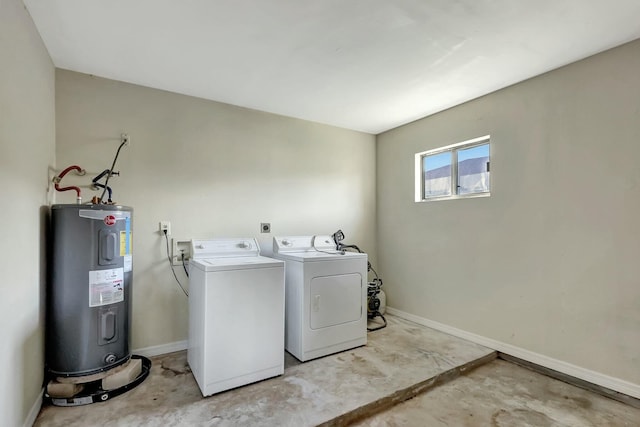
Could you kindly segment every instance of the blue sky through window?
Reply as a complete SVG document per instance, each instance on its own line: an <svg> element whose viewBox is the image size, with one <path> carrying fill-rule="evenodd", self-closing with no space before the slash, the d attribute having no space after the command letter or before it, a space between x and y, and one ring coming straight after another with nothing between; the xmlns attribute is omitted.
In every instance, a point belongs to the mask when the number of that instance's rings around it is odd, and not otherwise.
<svg viewBox="0 0 640 427"><path fill-rule="evenodd" d="M446 166L451 166L451 152L444 152L439 154L429 155L424 157L424 171L428 172L441 167Z"/></svg>
<svg viewBox="0 0 640 427"><path fill-rule="evenodd" d="M489 157L489 144L482 145L458 151L458 162L462 162L462 161L474 158L478 158Z"/></svg>

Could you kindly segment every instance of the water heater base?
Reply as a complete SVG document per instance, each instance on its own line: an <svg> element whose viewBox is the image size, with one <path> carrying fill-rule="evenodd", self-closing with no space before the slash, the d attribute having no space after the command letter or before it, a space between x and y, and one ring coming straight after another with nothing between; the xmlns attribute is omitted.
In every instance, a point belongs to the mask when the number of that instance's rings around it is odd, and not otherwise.
<svg viewBox="0 0 640 427"><path fill-rule="evenodd" d="M46 392L44 396L45 403L49 403L55 406L80 406L100 402L104 402L112 398L122 394L134 388L145 380L150 372L151 366L151 362L147 357L136 355L131 355L132 360L141 359L141 373L132 381L126 384L111 390L105 390L102 388L103 380L98 380L82 384L82 390L71 397L66 398L52 397Z"/></svg>

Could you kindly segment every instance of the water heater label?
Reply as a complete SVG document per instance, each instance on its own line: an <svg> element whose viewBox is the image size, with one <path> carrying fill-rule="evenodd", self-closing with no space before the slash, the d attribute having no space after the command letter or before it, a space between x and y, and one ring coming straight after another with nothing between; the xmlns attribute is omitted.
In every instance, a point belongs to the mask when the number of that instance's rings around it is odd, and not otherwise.
<svg viewBox="0 0 640 427"><path fill-rule="evenodd" d="M89 307L95 307L102 306L119 302L124 301L124 279L123 268L118 268L114 269L89 271Z"/></svg>
<svg viewBox="0 0 640 427"><path fill-rule="evenodd" d="M123 257L124 271L125 272L131 272L132 270L132 255L126 255Z"/></svg>
<svg viewBox="0 0 640 427"><path fill-rule="evenodd" d="M131 243L130 218L126 218L126 227L125 231L120 231L120 256L122 256L124 261L124 272L128 272L132 271L132 266Z"/></svg>

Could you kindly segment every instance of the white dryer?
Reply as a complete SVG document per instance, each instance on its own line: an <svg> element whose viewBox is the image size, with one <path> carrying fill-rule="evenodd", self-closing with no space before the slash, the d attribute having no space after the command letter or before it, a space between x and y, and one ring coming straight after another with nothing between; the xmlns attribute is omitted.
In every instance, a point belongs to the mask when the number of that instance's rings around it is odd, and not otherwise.
<svg viewBox="0 0 640 427"><path fill-rule="evenodd" d="M243 385L283 374L284 370L284 261L260 256L256 239L236 239L193 240L191 246L192 258L190 262L188 362L203 395L206 396Z"/></svg>
<svg viewBox="0 0 640 427"><path fill-rule="evenodd" d="M364 345L367 341L367 255L362 253L335 251L336 246L330 236L296 236L294 237L274 237L273 246L273 257L285 260L285 349L299 360L304 361Z"/></svg>

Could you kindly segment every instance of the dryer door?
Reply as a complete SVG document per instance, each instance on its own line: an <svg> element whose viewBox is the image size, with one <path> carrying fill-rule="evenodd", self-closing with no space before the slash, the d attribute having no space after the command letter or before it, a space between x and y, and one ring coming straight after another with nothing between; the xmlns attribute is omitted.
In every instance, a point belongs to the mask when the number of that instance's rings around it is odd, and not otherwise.
<svg viewBox="0 0 640 427"><path fill-rule="evenodd" d="M313 277L310 283L310 329L315 330L361 320L363 315L362 298L362 289L363 283L362 276L358 273Z"/></svg>

